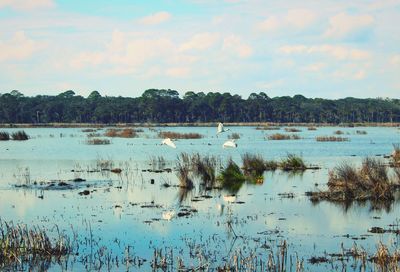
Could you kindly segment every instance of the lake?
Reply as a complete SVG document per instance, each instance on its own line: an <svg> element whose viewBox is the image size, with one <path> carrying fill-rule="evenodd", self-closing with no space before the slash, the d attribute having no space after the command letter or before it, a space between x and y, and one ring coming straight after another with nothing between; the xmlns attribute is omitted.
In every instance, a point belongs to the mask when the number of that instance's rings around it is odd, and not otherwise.
<svg viewBox="0 0 400 272"><path fill-rule="evenodd" d="M87 133L80 128L29 128L23 129L31 138L26 141L0 141L0 214L2 221L25 224L29 227L38 226L45 228L53 238L56 234L56 226L74 241L74 252L63 258L39 263L21 264L20 269L29 270L31 265L53 271L107 270L116 271L150 271L156 254L160 269L175 271L180 267L214 270L226 263L247 263L241 269L266 271L268 263L275 262L275 268L279 263L279 253L284 248L285 268L280 270L296 271L296 262L301 263L306 271L338 270L359 271L363 262L359 259L350 257L342 253L353 248L364 249L370 256L375 253L379 242L383 242L392 252L399 247L400 236L392 232L377 234L367 231L373 227L400 228L400 204L398 200L383 208L373 207L369 202L355 203L347 206L328 202L314 203L304 194L308 191L325 190L329 171L344 161L361 166L362 159L368 156L383 159L393 151L393 143L400 143L400 132L399 128L373 127L319 127L315 130L299 127L299 140L268 140L267 136L278 132L288 134L283 127L278 130L258 130L254 127L230 127L230 131L216 135L216 127L157 127L142 129L135 138L107 138L112 142L107 145L88 145ZM182 153L208 155L218 157L223 167L230 158L241 166L241 156L246 153L258 154L267 159L281 160L290 153L302 156L306 163L321 167L301 172L265 171L262 184L244 183L236 194L234 202L225 201L230 193L223 189L202 190L198 183L189 191L178 187L179 183L175 170L177 158ZM158 131L170 131L182 133L200 133L204 138L175 140L176 149L163 145L157 135ZM332 136L339 129L349 141L341 142L316 142L316 136ZM232 132L238 133L237 148L225 149L221 146ZM312 262L311 257L328 257L328 262ZM365 263L367 271L377 269L370 261ZM102 169L120 168L122 173L113 173ZM171 220L164 220L166 213L174 211ZM57 186L60 182L71 183L73 187ZM103 134L107 128L103 128L91 133ZM6 128L0 130L11 133L18 130ZM78 178L86 181L70 182ZM330 254L341 254L345 259ZM53 181L56 186L47 187Z"/></svg>

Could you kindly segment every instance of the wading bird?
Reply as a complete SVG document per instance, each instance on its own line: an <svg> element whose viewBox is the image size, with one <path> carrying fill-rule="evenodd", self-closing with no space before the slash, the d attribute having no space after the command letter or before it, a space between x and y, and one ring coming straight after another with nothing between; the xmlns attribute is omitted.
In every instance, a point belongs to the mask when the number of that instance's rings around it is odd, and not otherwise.
<svg viewBox="0 0 400 272"><path fill-rule="evenodd" d="M236 144L234 139L230 139L232 140L228 140L223 144L223 148L236 148L237 146L237 144Z"/></svg>
<svg viewBox="0 0 400 272"><path fill-rule="evenodd" d="M175 211L171 210L173 211L166 211L162 213L162 217L164 220L168 220L168 221L172 219L175 215Z"/></svg>
<svg viewBox="0 0 400 272"><path fill-rule="evenodd" d="M163 145L167 145L173 148L176 148L176 146L174 142L169 138L167 138L163 140L162 143Z"/></svg>
<svg viewBox="0 0 400 272"><path fill-rule="evenodd" d="M231 130L228 128L229 129L225 129L223 124L221 122L218 124L217 131L217 136L218 134Z"/></svg>

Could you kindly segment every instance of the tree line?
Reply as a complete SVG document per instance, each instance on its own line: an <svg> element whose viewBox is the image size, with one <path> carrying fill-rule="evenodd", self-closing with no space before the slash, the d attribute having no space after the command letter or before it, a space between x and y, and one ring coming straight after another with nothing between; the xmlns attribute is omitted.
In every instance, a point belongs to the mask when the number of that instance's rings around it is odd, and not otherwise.
<svg viewBox="0 0 400 272"><path fill-rule="evenodd" d="M32 97L26 96L16 90L0 95L0 123L119 123L155 122L159 123L176 122L262 122L327 123L384 122L400 122L400 99L369 98L363 99L349 97L335 100L319 98L307 98L301 95L275 97L271 98L263 92L257 93L251 93L247 99L229 93L207 92L186 92L182 98L176 90L164 89L148 89L139 97L121 97L103 96L95 90L86 98L76 94L71 90L63 92L57 95L39 95Z"/></svg>

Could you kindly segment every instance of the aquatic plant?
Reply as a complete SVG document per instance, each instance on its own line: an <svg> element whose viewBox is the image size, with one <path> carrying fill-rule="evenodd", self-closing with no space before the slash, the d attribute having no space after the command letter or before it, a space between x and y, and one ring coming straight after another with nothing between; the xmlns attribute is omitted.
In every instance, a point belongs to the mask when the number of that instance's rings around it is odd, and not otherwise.
<svg viewBox="0 0 400 272"><path fill-rule="evenodd" d="M186 153L182 153L178 156L177 163L177 175L180 183L180 187L182 188L191 189L194 187L193 181L190 176L191 166L191 160L190 156Z"/></svg>
<svg viewBox="0 0 400 272"><path fill-rule="evenodd" d="M307 169L307 167L302 157L297 155L288 153L286 157L287 158L282 159L280 163L279 164L279 168L280 168L285 171L294 170L303 170Z"/></svg>
<svg viewBox="0 0 400 272"><path fill-rule="evenodd" d="M267 137L269 141L270 140L297 140L301 137L295 134L290 135L288 134L275 133L275 134L270 135Z"/></svg>
<svg viewBox="0 0 400 272"><path fill-rule="evenodd" d="M400 144L396 143L398 144L393 144L393 147L394 149L391 155L392 159L392 164L396 166L396 165L400 166Z"/></svg>
<svg viewBox="0 0 400 272"><path fill-rule="evenodd" d="M316 141L321 142L340 142L349 141L349 138L337 136L318 136L317 138L316 136Z"/></svg>
<svg viewBox="0 0 400 272"><path fill-rule="evenodd" d="M245 177L240 168L232 159L229 159L227 164L218 177L218 180L221 184L223 188L231 192L231 193L235 193L240 189L243 184L244 180L245 182Z"/></svg>
<svg viewBox="0 0 400 272"><path fill-rule="evenodd" d="M254 129L259 130L280 130L281 128L277 126L265 126L263 127L257 127Z"/></svg>
<svg viewBox="0 0 400 272"><path fill-rule="evenodd" d="M214 186L216 179L216 167L218 162L215 156L207 156L201 157L199 153L192 155L191 162L193 171L195 175L200 177L203 183L203 184L206 188L210 188Z"/></svg>
<svg viewBox="0 0 400 272"><path fill-rule="evenodd" d="M311 126L307 128L309 131L314 131L318 129L314 126Z"/></svg>
<svg viewBox="0 0 400 272"><path fill-rule="evenodd" d="M58 231L58 226L57 229L57 236L55 239L51 239L46 230L37 226L28 229L27 225L18 224L16 225L12 222L7 222L0 219L0 268L5 268L16 263L21 264L25 262L32 263L38 259L50 259L54 257L59 258L72 252L72 248L70 238Z"/></svg>
<svg viewBox="0 0 400 272"><path fill-rule="evenodd" d="M14 132L11 134L11 138L14 140L18 140L19 141L24 140L28 140L29 138L29 137L26 133L25 131L16 131L18 132Z"/></svg>
<svg viewBox="0 0 400 272"><path fill-rule="evenodd" d="M228 135L228 139L234 139L235 140L240 139L240 134L236 133L232 133L231 135Z"/></svg>
<svg viewBox="0 0 400 272"><path fill-rule="evenodd" d="M301 130L296 128L285 128L284 130L287 132L301 132Z"/></svg>
<svg viewBox="0 0 400 272"><path fill-rule="evenodd" d="M104 132L104 136L111 137L131 138L137 137L137 131L131 128L118 129L114 129L107 129L105 133Z"/></svg>
<svg viewBox="0 0 400 272"><path fill-rule="evenodd" d="M91 145L107 145L111 143L109 139L93 138L89 139L87 139L86 144Z"/></svg>
<svg viewBox="0 0 400 272"><path fill-rule="evenodd" d="M400 179L392 180L389 178L387 166L385 164L382 160L366 157L362 163L362 167L358 169L348 163L344 162L329 172L328 190L326 191L308 193L312 200L316 201L323 200L346 202L353 201L353 200L360 201L371 200L375 202L384 201L394 201L394 193L399 187L400 183Z"/></svg>
<svg viewBox="0 0 400 272"><path fill-rule="evenodd" d="M356 130L356 134L361 135L366 135L367 133L367 131L363 130Z"/></svg>
<svg viewBox="0 0 400 272"><path fill-rule="evenodd" d="M242 158L243 168L246 175L258 176L262 176L265 170L267 169L266 164L264 160L260 155L256 155L248 153L242 154Z"/></svg>
<svg viewBox="0 0 400 272"><path fill-rule="evenodd" d="M182 133L167 131L161 131L158 133L158 137L161 138L180 139L198 139L203 138L203 135L202 135L198 133Z"/></svg>
<svg viewBox="0 0 400 272"><path fill-rule="evenodd" d="M345 133L344 132L340 130L335 130L337 131L332 132L337 135L341 135Z"/></svg>
<svg viewBox="0 0 400 272"><path fill-rule="evenodd" d="M10 140L10 136L8 132L2 131L0 133L0 141L5 141Z"/></svg>

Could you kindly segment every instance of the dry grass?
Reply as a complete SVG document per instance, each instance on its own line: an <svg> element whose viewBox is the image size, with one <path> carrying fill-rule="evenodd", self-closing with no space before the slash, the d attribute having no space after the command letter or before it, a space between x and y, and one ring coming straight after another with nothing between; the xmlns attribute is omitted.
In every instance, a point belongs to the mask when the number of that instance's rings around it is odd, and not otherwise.
<svg viewBox="0 0 400 272"><path fill-rule="evenodd" d="M86 144L91 145L107 145L111 143L109 139L93 138L86 140Z"/></svg>
<svg viewBox="0 0 400 272"><path fill-rule="evenodd" d="M314 126L311 126L307 128L309 131L314 131L318 129Z"/></svg>
<svg viewBox="0 0 400 272"><path fill-rule="evenodd" d="M285 128L284 130L287 132L301 132L301 130L296 128Z"/></svg>
<svg viewBox="0 0 400 272"><path fill-rule="evenodd" d="M400 166L400 144L393 144L393 147L394 149L391 156L392 158L392 164L395 166Z"/></svg>
<svg viewBox="0 0 400 272"><path fill-rule="evenodd" d="M349 141L349 138L336 136L318 136L317 138L316 136L316 141L321 142L340 142Z"/></svg>
<svg viewBox="0 0 400 272"><path fill-rule="evenodd" d="M96 130L97 129L87 128L86 129L82 129L82 132L87 133L91 132L95 132Z"/></svg>
<svg viewBox="0 0 400 272"><path fill-rule="evenodd" d="M138 136L137 133L137 131L131 128L126 128L124 129L107 129L104 135L104 136L111 137L129 138L133 138Z"/></svg>
<svg viewBox="0 0 400 272"><path fill-rule="evenodd" d="M0 133L0 141L5 141L10 140L10 136L8 132L2 131Z"/></svg>
<svg viewBox="0 0 400 272"><path fill-rule="evenodd" d="M15 225L11 222L7 222L0 220L0 267L4 268L14 263L18 263L20 264L26 261L30 263L35 259L45 259L49 260L53 257L61 257L69 254L72 250L71 244L69 238L58 231L58 237L51 240L45 230L37 226L29 229L26 225L19 224Z"/></svg>
<svg viewBox="0 0 400 272"><path fill-rule="evenodd" d="M370 261L375 262L373 263L377 264L380 269L377 270L381 271L400 271L400 265L399 267L400 257L400 252L398 249L391 253L390 252L387 246L380 242L377 247L377 251L374 256L370 258Z"/></svg>
<svg viewBox="0 0 400 272"><path fill-rule="evenodd" d="M213 156L207 156L201 157L199 153L192 155L191 162L193 171L196 176L200 177L202 181L204 186L207 188L211 188L215 185L216 179L216 167L218 163L218 160Z"/></svg>
<svg viewBox="0 0 400 272"><path fill-rule="evenodd" d="M276 133L268 136L268 140L296 140L301 139L300 136L299 136L295 134L290 134L292 135L286 134Z"/></svg>
<svg viewBox="0 0 400 272"><path fill-rule="evenodd" d="M344 132L340 130L335 130L337 131L332 132L337 135L341 135L345 133Z"/></svg>
<svg viewBox="0 0 400 272"><path fill-rule="evenodd" d="M310 194L312 200L318 200L323 199L332 201L349 202L355 200L360 201L371 200L375 202L382 201L394 201L394 192L399 188L400 180L398 177L393 180L390 179L387 167L384 162L378 159L370 158L366 157L362 163L362 167L358 169L347 163L343 163L336 167L331 171L329 173L328 190L323 192L315 192Z"/></svg>
<svg viewBox="0 0 400 272"><path fill-rule="evenodd" d="M263 127L257 127L254 129L259 130L280 130L281 128L277 126L265 126Z"/></svg>
<svg viewBox="0 0 400 272"><path fill-rule="evenodd" d="M167 131L162 131L158 133L158 137L161 138L180 139L198 139L203 138L203 135L202 135L198 133L182 133Z"/></svg>

